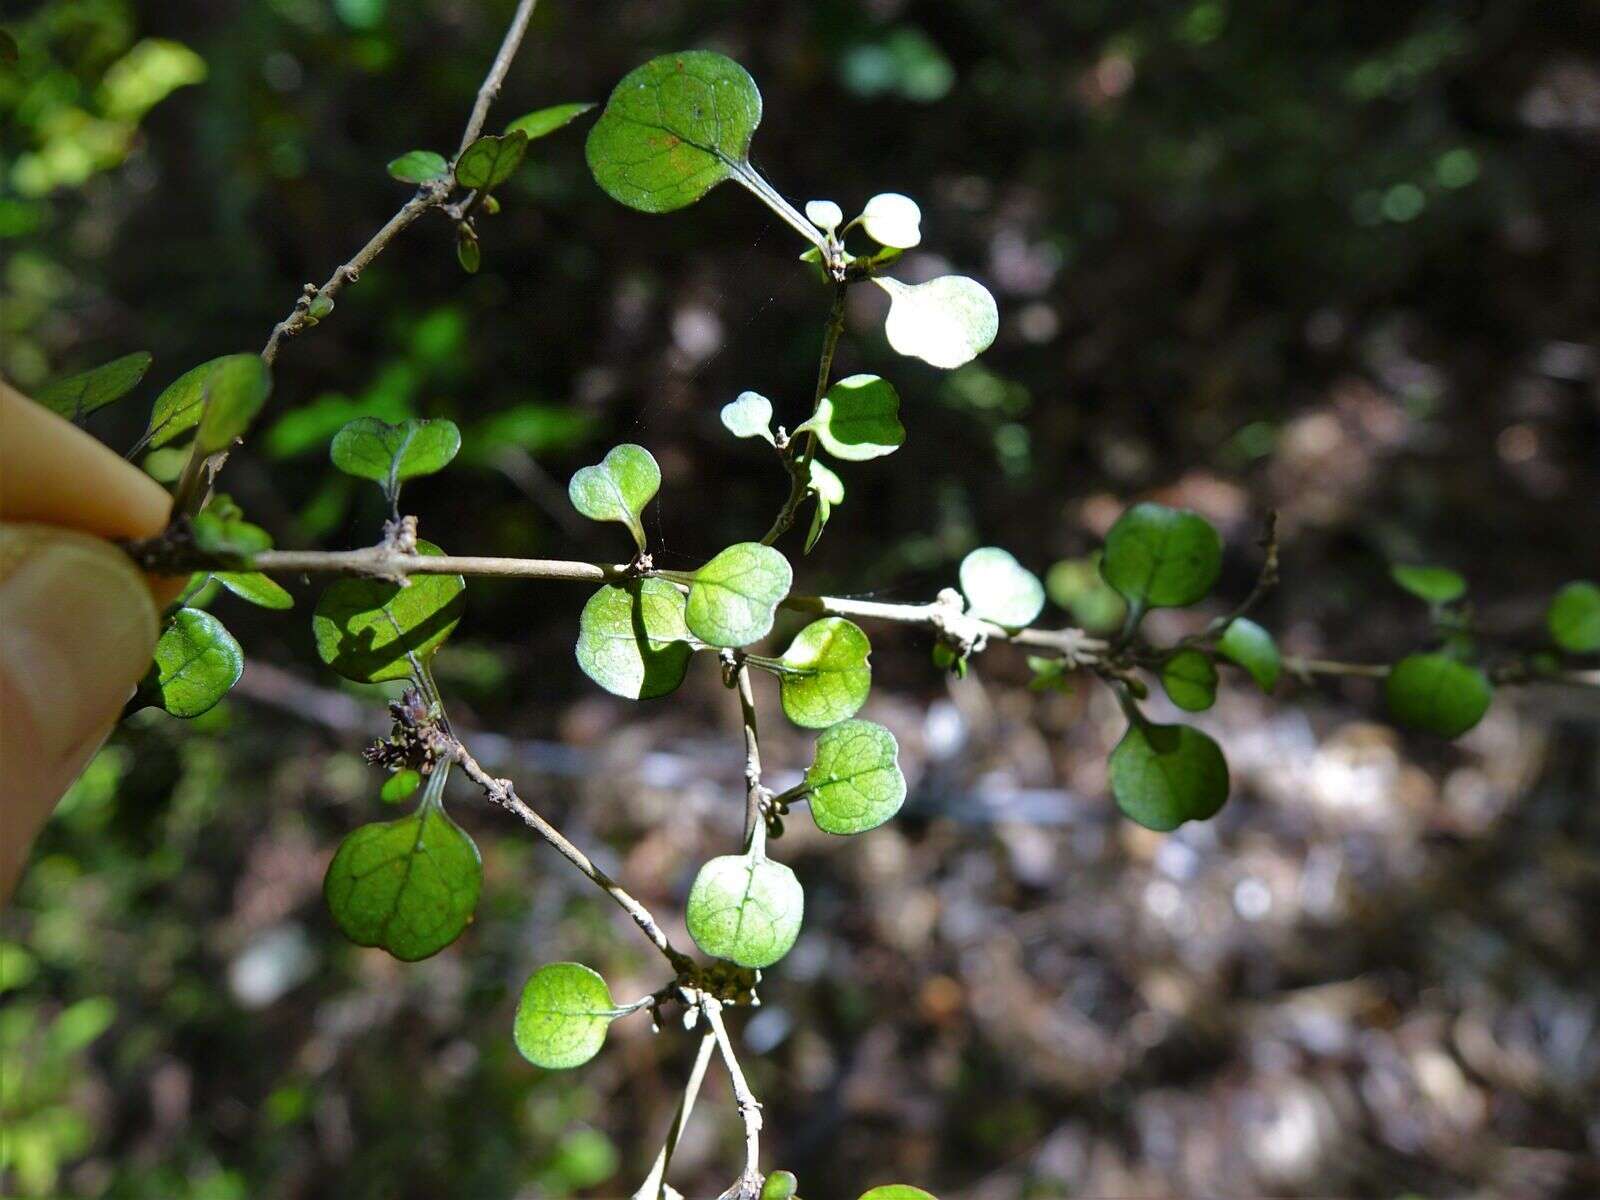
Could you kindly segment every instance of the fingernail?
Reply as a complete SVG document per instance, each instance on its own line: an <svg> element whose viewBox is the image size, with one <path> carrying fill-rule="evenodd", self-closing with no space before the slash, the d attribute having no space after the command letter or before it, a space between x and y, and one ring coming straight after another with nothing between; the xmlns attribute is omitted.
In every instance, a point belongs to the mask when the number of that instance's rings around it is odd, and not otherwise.
<svg viewBox="0 0 1600 1200"><path fill-rule="evenodd" d="M147 668L158 631L158 615L146 582L130 560L109 543L72 531L43 526L15 525L0 527L0 675L13 702L21 705L30 717L34 741L25 751L51 764L78 749L83 741L114 718Z"/></svg>

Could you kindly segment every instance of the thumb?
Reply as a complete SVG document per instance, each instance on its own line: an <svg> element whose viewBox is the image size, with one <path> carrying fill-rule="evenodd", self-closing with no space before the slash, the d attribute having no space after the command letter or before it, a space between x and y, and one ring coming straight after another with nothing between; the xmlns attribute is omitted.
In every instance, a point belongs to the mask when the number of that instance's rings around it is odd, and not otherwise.
<svg viewBox="0 0 1600 1200"><path fill-rule="evenodd" d="M0 764L0 902L10 893L35 835L60 796L98 748L148 666L159 631L159 616L146 579L126 556L111 544L86 534L46 525L4 524L0 526Z"/></svg>

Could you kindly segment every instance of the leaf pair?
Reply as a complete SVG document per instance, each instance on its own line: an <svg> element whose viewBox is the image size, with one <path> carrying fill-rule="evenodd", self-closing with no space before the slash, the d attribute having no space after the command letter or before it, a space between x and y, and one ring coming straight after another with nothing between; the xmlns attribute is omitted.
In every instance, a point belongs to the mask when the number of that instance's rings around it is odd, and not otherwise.
<svg viewBox="0 0 1600 1200"><path fill-rule="evenodd" d="M573 475L569 483L569 499L580 514L597 521L612 521L624 524L632 534L640 555L647 550L647 538L642 522L642 512L659 490L662 475L655 459L644 447L625 443L610 450L599 464L582 468Z"/></svg>
<svg viewBox="0 0 1600 1200"><path fill-rule="evenodd" d="M460 450L461 438L458 426L446 419L410 419L394 425L373 417L361 417L347 423L335 434L330 446L330 456L334 466L347 474L378 483L393 508L397 511L401 485L407 480L438 472L450 463Z"/></svg>
<svg viewBox="0 0 1600 1200"><path fill-rule="evenodd" d="M593 107L593 103L567 103L530 112L508 124L503 136L487 135L476 140L460 156L455 169L456 182L463 187L478 190L493 188L508 179L520 163L529 142L554 132ZM400 181L419 185L444 178L450 173L450 163L443 155L427 150L413 150L390 162L387 169L390 176Z"/></svg>

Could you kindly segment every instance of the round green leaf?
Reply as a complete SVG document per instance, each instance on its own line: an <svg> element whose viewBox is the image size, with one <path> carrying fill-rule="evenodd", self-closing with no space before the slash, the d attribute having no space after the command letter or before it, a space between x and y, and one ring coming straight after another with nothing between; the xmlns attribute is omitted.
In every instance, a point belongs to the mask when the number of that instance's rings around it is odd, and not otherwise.
<svg viewBox="0 0 1600 1200"><path fill-rule="evenodd" d="M1195 603L1207 594L1220 574L1222 546L1216 530L1196 513L1143 502L1125 512L1108 533L1100 568L1105 580L1131 604L1146 607L1180 607Z"/></svg>
<svg viewBox="0 0 1600 1200"><path fill-rule="evenodd" d="M380 799L384 804L400 804L415 793L422 783L422 776L416 769L404 768L394 773L380 788Z"/></svg>
<svg viewBox="0 0 1600 1200"><path fill-rule="evenodd" d="M579 116L595 107L594 102L571 102L544 108L530 112L510 122L505 129L506 134L520 132L530 141L546 136L562 128Z"/></svg>
<svg viewBox="0 0 1600 1200"><path fill-rule="evenodd" d="M202 406L196 438L197 448L205 455L226 449L246 432L254 418L264 404L271 390L270 371L258 354L245 353L227 356L213 363L201 386Z"/></svg>
<svg viewBox="0 0 1600 1200"><path fill-rule="evenodd" d="M839 476L817 458L812 458L809 470L810 485L816 501L816 505L803 552L809 554L817 542L831 515L832 506L843 502L845 492L843 483Z"/></svg>
<svg viewBox="0 0 1600 1200"><path fill-rule="evenodd" d="M858 1200L937 1200L931 1194L919 1188L902 1184L876 1186L862 1195Z"/></svg>
<svg viewBox="0 0 1600 1200"><path fill-rule="evenodd" d="M387 171L390 176L399 181L415 184L420 184L445 177L449 170L449 163L443 156L434 151L422 150L413 150L387 163Z"/></svg>
<svg viewBox="0 0 1600 1200"><path fill-rule="evenodd" d="M760 93L748 73L734 61L714 52L690 51L658 57L633 70L618 83L586 141L586 158L597 184L613 198L631 208L654 213L673 211L697 201L714 186L747 170L748 148L763 111Z"/></svg>
<svg viewBox="0 0 1600 1200"><path fill-rule="evenodd" d="M398 496L401 484L409 479L434 473L448 465L460 450L461 439L458 427L448 419L409 419L393 425L374 417L361 417L347 423L334 435L330 447L330 457L334 466L347 474L378 483L392 501Z"/></svg>
<svg viewBox="0 0 1600 1200"><path fill-rule="evenodd" d="M759 640L771 630L777 606L787 596L792 583L792 568L780 552L759 543L738 543L720 552L694 574L685 613L686 624L693 635L712 646L738 648Z"/></svg>
<svg viewBox="0 0 1600 1200"><path fill-rule="evenodd" d="M794 1174L786 1170L777 1170L770 1174L764 1182L759 1200L792 1200L798 1189L798 1180Z"/></svg>
<svg viewBox="0 0 1600 1200"><path fill-rule="evenodd" d="M380 947L402 961L415 961L431 956L455 940L471 920L482 885L482 869L478 850L470 837L450 820L438 805L425 800L417 812L400 820L364 825L345 838L331 862L324 883L324 899L343 934L358 945Z"/></svg>
<svg viewBox="0 0 1600 1200"><path fill-rule="evenodd" d="M229 356L222 356L200 364L192 368L168 385L157 398L153 406L150 422L144 437L145 442L152 447L160 447L173 441L194 427L199 421L203 406L206 381L213 370Z"/></svg>
<svg viewBox="0 0 1600 1200"><path fill-rule="evenodd" d="M900 401L895 389L880 376L859 373L836 382L819 401L815 414L795 431L813 430L826 449L837 458L848 461L865 461L890 454L905 442L905 431L898 417Z"/></svg>
<svg viewBox="0 0 1600 1200"><path fill-rule="evenodd" d="M899 193L882 193L873 196L862 211L860 222L867 235L881 245L903 250L917 246L921 242L919 206L910 198Z"/></svg>
<svg viewBox="0 0 1600 1200"><path fill-rule="evenodd" d="M884 328L890 344L901 355L920 358L936 367L951 369L969 362L992 344L998 331L998 310L992 295L979 282L963 276L943 276L914 286L889 278L876 275L873 279L890 294L891 306Z"/></svg>
<svg viewBox="0 0 1600 1200"><path fill-rule="evenodd" d="M76 421L120 398L141 382L153 359L149 352L140 351L116 359L87 371L51 382L38 391L34 398L41 404L67 419Z"/></svg>
<svg viewBox="0 0 1600 1200"><path fill-rule="evenodd" d="M1600 651L1600 585L1589 581L1574 581L1562 587L1553 599L1547 615L1547 627L1556 645L1569 653L1582 654Z"/></svg>
<svg viewBox="0 0 1600 1200"><path fill-rule="evenodd" d="M576 650L577 661L586 675L610 693L634 699L646 699L669 694L681 684L695 647L684 621L685 597L677 587L665 580L652 578L601 587L583 608Z"/></svg>
<svg viewBox="0 0 1600 1200"><path fill-rule="evenodd" d="M1210 818L1221 808L1228 795L1229 773L1222 751L1210 737L1188 726L1151 724L1141 719L1133 722L1109 758L1112 789L1120 811L1139 824L1157 831L1169 831L1189 820Z"/></svg>
<svg viewBox="0 0 1600 1200"><path fill-rule="evenodd" d="M966 556L959 569L960 585L972 615L1009 628L1021 628L1031 623L1042 610L1045 598L1043 584L1007 551L997 547L985 547L973 551Z"/></svg>
<svg viewBox="0 0 1600 1200"><path fill-rule="evenodd" d="M1492 700L1493 688L1487 676L1479 669L1442 653L1429 653L1409 656L1393 666L1386 683L1386 697L1389 711L1394 720L1409 727L1452 739L1475 726L1485 714Z"/></svg>
<svg viewBox="0 0 1600 1200"><path fill-rule="evenodd" d="M182 608L173 615L155 647L152 667L141 687L142 695L175 717L194 718L211 709L239 681L245 661L239 644L216 617L200 609Z"/></svg>
<svg viewBox="0 0 1600 1200"><path fill-rule="evenodd" d="M804 728L825 728L854 715L867 698L871 683L870 644L866 634L852 622L838 617L825 617L803 628L782 656L783 672L779 675L782 707L790 720Z"/></svg>
<svg viewBox="0 0 1600 1200"><path fill-rule="evenodd" d="M1162 665L1160 677L1164 690L1175 705L1188 711L1202 711L1214 705L1218 678L1216 669L1209 655L1195 648L1186 648L1171 655Z"/></svg>
<svg viewBox="0 0 1600 1200"><path fill-rule="evenodd" d="M1458 599L1465 594L1467 586L1465 579L1455 571L1443 567L1396 564L1390 567L1391 578L1401 587L1415 596L1432 604L1446 604Z"/></svg>
<svg viewBox="0 0 1600 1200"><path fill-rule="evenodd" d="M293 608L293 599L289 592L268 576L257 572L215 572L212 577L230 592L252 604L272 610L287 610Z"/></svg>
<svg viewBox="0 0 1600 1200"><path fill-rule="evenodd" d="M324 662L348 678L366 683L413 678L456 627L464 608L465 583L461 575L416 575L404 586L380 579L342 579L326 588L313 614L313 631L319 655ZM443 553L436 545L418 540L418 554L439 555Z"/></svg>
<svg viewBox="0 0 1600 1200"><path fill-rule="evenodd" d="M1106 583L1100 572L1100 556L1098 552L1090 556L1060 561L1052 565L1046 574L1044 582L1048 596L1055 603L1070 612L1079 625L1091 634L1102 634L1114 632L1121 628L1126 617L1127 605L1123 597Z"/></svg>
<svg viewBox="0 0 1600 1200"><path fill-rule="evenodd" d="M906 781L898 765L898 745L892 733L878 724L861 720L846 720L826 730L818 739L814 760L806 772L805 785L810 794L809 805L815 824L825 832L841 835L862 833L886 822L898 812L906 797Z"/></svg>
<svg viewBox="0 0 1600 1200"><path fill-rule="evenodd" d="M611 449L599 464L582 468L574 474L569 484L569 498L579 513L596 521L615 521L625 524L632 532L641 554L646 548L646 537L640 518L643 510L659 490L661 479L659 467L650 452L639 445L625 444Z"/></svg>
<svg viewBox="0 0 1600 1200"><path fill-rule="evenodd" d="M1218 653L1246 670L1263 692L1271 693L1281 673L1281 658L1273 636L1260 625L1244 617L1233 619L1217 644Z"/></svg>
<svg viewBox="0 0 1600 1200"><path fill-rule="evenodd" d="M514 1038L519 1052L534 1065L549 1069L571 1069L591 1060L603 1045L610 1022L619 1014L604 978L587 966L571 962L547 964L532 975L523 990L515 1015Z"/></svg>
<svg viewBox="0 0 1600 1200"><path fill-rule="evenodd" d="M767 398L753 391L746 391L721 409L721 423L737 438L759 437L775 445L770 427L773 411L771 403Z"/></svg>
<svg viewBox="0 0 1600 1200"><path fill-rule="evenodd" d="M486 135L479 138L460 155L455 168L456 181L461 187L476 190L487 190L496 187L510 177L521 163L527 148L528 136L521 132L508 132L505 136Z"/></svg>
<svg viewBox="0 0 1600 1200"><path fill-rule="evenodd" d="M802 926L804 892L790 868L756 854L716 857L700 868L687 901L686 921L690 934L704 953L750 968L766 968L779 960L790 950Z"/></svg>

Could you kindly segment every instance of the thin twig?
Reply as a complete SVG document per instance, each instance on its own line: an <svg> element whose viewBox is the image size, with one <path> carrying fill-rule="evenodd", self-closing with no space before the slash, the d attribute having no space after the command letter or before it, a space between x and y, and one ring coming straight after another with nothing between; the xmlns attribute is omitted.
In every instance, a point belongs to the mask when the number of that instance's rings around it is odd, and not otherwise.
<svg viewBox="0 0 1600 1200"><path fill-rule="evenodd" d="M774 522L762 539L763 544L771 545L791 527L811 489L810 474L811 463L815 453L816 433L807 429L801 454L795 456L792 445L786 448L785 464L791 476L790 492ZM849 282L841 280L834 283L833 298L825 328L812 409L808 420L815 415L827 390L837 347L843 328Z"/></svg>
<svg viewBox="0 0 1600 1200"><path fill-rule="evenodd" d="M700 993L700 1006L711 1029L728 1070L737 1108L745 1128L746 1162L744 1170L734 1185L722 1194L719 1200L758 1200L763 1182L759 1166L759 1136L762 1125L761 1106L750 1089L736 1055L721 1016L721 1003L716 998Z"/></svg>
<svg viewBox="0 0 1600 1200"><path fill-rule="evenodd" d="M631 1200L662 1200L666 1193L665 1176L683 1131L692 1112L712 1054L716 1046L715 1030L708 1030L702 1037L672 1123L649 1175L633 1195Z"/></svg>
<svg viewBox="0 0 1600 1200"><path fill-rule="evenodd" d="M601 869L518 796L511 781L494 777L481 766L460 740L451 736L444 748L490 799L513 813L548 842L583 874L604 891L627 913L680 975L693 970L693 961L673 946L650 911Z"/></svg>
<svg viewBox="0 0 1600 1200"><path fill-rule="evenodd" d="M748 666L742 659L736 667L736 685L741 705L744 740L746 751L745 775L746 789L746 813L743 845L750 846L758 823L764 819L762 808L768 794L762 783L762 767L753 687Z"/></svg>

